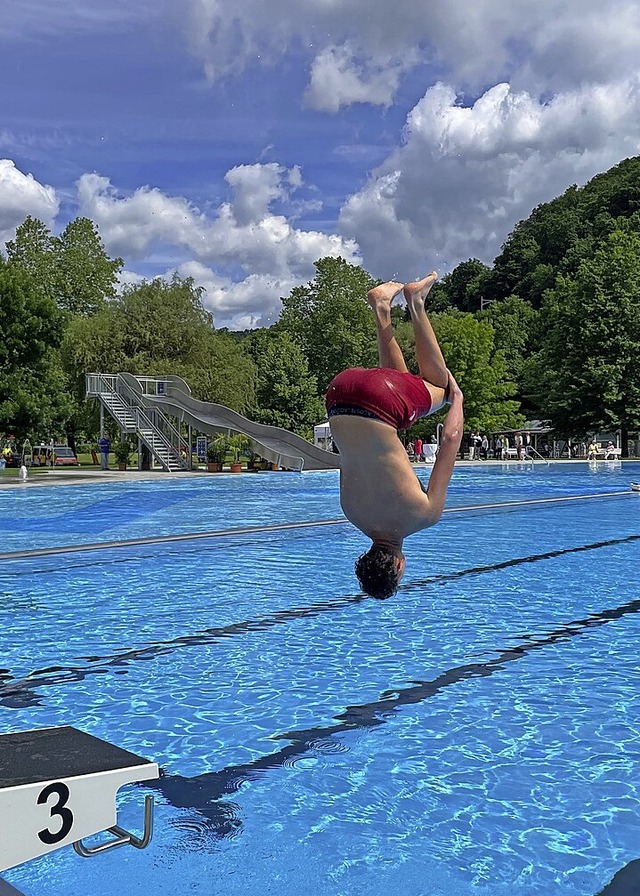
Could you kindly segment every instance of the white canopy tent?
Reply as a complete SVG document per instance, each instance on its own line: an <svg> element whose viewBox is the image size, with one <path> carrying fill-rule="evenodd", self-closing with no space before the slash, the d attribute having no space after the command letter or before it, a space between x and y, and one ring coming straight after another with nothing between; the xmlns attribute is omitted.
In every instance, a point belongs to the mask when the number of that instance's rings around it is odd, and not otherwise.
<svg viewBox="0 0 640 896"><path fill-rule="evenodd" d="M331 443L331 435L329 423L327 421L314 426L314 444L316 447L329 448Z"/></svg>

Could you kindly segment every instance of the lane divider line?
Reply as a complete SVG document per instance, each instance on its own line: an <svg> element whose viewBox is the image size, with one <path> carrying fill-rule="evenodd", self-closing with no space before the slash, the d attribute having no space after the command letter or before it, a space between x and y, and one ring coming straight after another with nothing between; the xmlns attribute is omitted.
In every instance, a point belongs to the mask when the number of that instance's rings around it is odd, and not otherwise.
<svg viewBox="0 0 640 896"><path fill-rule="evenodd" d="M339 525L345 524L349 522L345 517L335 519L307 521L197 532L100 542L6 552L0 552L0 560L13 560L110 549L189 541L224 537ZM507 508L542 505L565 502L617 497L633 495L630 490L532 499L520 501L501 502L445 508L444 515L486 510L499 510Z"/></svg>

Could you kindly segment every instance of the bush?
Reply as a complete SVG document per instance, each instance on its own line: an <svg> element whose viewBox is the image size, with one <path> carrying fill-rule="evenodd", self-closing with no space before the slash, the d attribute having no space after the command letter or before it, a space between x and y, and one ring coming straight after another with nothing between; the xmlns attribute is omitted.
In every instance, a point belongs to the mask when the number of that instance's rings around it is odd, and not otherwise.
<svg viewBox="0 0 640 896"><path fill-rule="evenodd" d="M223 464L229 449L229 440L224 434L218 434L213 440L209 442L206 453L208 462Z"/></svg>
<svg viewBox="0 0 640 896"><path fill-rule="evenodd" d="M229 440L229 446L233 454L234 463L239 463L241 454L246 453L251 446L249 438L245 435L240 433L236 433Z"/></svg>
<svg viewBox="0 0 640 896"><path fill-rule="evenodd" d="M132 457L132 446L126 441L124 442L117 442L112 448L117 464L118 463L130 464Z"/></svg>

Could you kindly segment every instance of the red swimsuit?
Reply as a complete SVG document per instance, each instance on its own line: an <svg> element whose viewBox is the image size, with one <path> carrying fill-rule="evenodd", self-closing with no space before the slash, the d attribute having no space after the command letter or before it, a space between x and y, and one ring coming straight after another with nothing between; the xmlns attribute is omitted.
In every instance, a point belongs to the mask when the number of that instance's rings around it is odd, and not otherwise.
<svg viewBox="0 0 640 896"><path fill-rule="evenodd" d="M374 417L400 430L409 429L417 419L430 413L432 402L431 396L423 380L418 376L388 368L350 368L337 375L328 386L326 398L326 406L329 417L344 413L358 415L358 411L362 411L361 416Z"/></svg>

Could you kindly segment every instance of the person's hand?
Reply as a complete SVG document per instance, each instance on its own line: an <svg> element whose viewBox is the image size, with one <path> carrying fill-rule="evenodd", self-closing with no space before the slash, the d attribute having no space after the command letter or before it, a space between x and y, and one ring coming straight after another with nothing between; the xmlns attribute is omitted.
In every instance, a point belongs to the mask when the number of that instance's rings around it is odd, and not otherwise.
<svg viewBox="0 0 640 896"><path fill-rule="evenodd" d="M463 400L464 396L458 384L450 370L447 370L448 374L447 393L449 401L452 401L454 397Z"/></svg>

